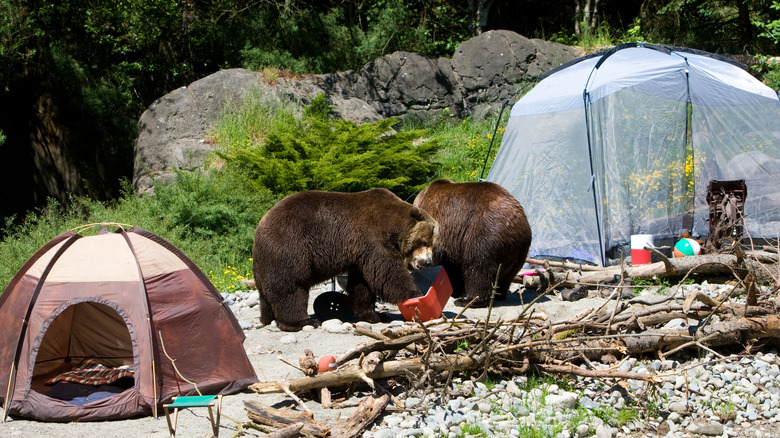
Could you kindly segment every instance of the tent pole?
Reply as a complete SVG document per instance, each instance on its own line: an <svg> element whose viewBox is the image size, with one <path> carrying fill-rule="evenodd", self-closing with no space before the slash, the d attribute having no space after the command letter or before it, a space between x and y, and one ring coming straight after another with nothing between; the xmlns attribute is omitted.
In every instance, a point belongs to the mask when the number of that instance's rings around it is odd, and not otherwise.
<svg viewBox="0 0 780 438"><path fill-rule="evenodd" d="M485 158L480 176L479 181L484 181L484 174L486 167L492 148L492 146L496 136L497 130L501 121L502 115L504 110L509 104L510 99L506 99L502 105L501 109L498 116L494 130L494 132L490 142L488 151Z"/></svg>
<svg viewBox="0 0 780 438"><path fill-rule="evenodd" d="M142 270L135 250L128 233L135 232L135 226L129 230L121 229L116 231L121 234L125 241L135 260L140 286L140 290L147 314L147 324L151 355L150 366L151 366L153 393L153 414L156 419L158 415L158 410L157 406L158 402L157 383L155 365L155 360L158 353L155 347L155 340L152 328L153 321L151 308Z"/></svg>
<svg viewBox="0 0 780 438"><path fill-rule="evenodd" d="M154 399L153 408L153 415L156 420L158 417L157 398L156 371L155 362L153 358L151 364L152 368L153 388L153 395Z"/></svg>
<svg viewBox="0 0 780 438"><path fill-rule="evenodd" d="M685 163L687 163L689 146L690 144L691 161L693 164L694 153L692 131L692 113L693 109L690 88L690 80L688 59L683 57L687 67L685 72L686 90L686 95L685 140L685 160L683 164L683 175L685 175ZM696 200L695 171L691 176L693 183L692 193L688 197L686 201L686 210L683 215L683 221L682 225L683 231L687 231L692 234L694 224ZM684 177L684 191L688 192L688 186L685 182Z"/></svg>
<svg viewBox="0 0 780 438"><path fill-rule="evenodd" d="M589 94L586 88L583 92L587 143L591 176L591 185L590 189L593 197L595 212L596 227L599 243L599 249L602 265L603 266L607 266L606 261L606 256L604 247L604 243L602 235L599 204L596 191L596 181L593 163L591 139L591 135L589 111L590 107L589 102Z"/></svg>
<svg viewBox="0 0 780 438"><path fill-rule="evenodd" d="M15 379L15 365L12 361L10 371L9 378L3 409L4 410L2 423L5 423L7 421L9 409L8 409L10 398L11 393L12 383Z"/></svg>

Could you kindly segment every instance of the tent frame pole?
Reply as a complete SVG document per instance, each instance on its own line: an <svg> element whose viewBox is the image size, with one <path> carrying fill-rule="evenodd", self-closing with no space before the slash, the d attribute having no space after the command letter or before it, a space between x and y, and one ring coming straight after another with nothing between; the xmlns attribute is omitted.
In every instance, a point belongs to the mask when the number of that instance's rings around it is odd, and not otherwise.
<svg viewBox="0 0 780 438"><path fill-rule="evenodd" d="M11 365L8 384L4 401L3 411L3 416L2 423L5 423L7 420L9 411L8 407L11 396L11 392L12 384L15 380L16 368L14 363L12 361Z"/></svg>
<svg viewBox="0 0 780 438"><path fill-rule="evenodd" d="M480 174L479 181L484 181L484 174L492 149L493 143L495 139L498 128L501 121L504 110L509 105L510 99L506 99L503 103L501 109L497 118L496 124L494 130L485 159L483 163L482 170Z"/></svg>
<svg viewBox="0 0 780 438"><path fill-rule="evenodd" d="M151 367L153 394L153 402L152 409L154 418L158 419L158 401L159 403L157 388L158 383L155 364L158 353L155 347L155 340L152 327L153 322L152 315L151 306L149 302L148 292L144 281L143 272L140 265L138 257L130 239L129 233L134 233L135 227L133 227L128 230L121 228L116 231L121 234L125 241L135 260L141 291L143 295L144 307L147 313L147 319L148 335L150 344L151 358Z"/></svg>

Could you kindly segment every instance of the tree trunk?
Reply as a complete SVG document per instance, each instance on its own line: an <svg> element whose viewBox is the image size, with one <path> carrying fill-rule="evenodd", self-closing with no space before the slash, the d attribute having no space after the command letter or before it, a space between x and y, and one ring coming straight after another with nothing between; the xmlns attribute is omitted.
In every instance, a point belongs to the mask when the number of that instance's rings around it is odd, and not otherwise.
<svg viewBox="0 0 780 438"><path fill-rule="evenodd" d="M750 9L747 1L743 0L736 0L738 11L738 17L740 42L743 50L746 50L753 40L753 30L750 15Z"/></svg>
<svg viewBox="0 0 780 438"><path fill-rule="evenodd" d="M469 0L469 10L471 17L472 27L472 32L474 36L481 34L483 28L487 26L487 23L489 12L494 0Z"/></svg>

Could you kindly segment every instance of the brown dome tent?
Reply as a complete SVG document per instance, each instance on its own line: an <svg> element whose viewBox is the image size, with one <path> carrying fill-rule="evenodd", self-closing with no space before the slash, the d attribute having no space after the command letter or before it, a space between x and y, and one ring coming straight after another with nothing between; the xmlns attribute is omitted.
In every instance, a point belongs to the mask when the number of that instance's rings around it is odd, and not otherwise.
<svg viewBox="0 0 780 438"><path fill-rule="evenodd" d="M84 235L69 230L50 241L33 255L11 281L0 297L0 399L4 408L4 420L11 415L46 421L84 421L126 418L157 413L157 408L178 395L235 393L258 380L242 345L245 337L235 317L207 277L179 250L163 239L143 229L110 224L119 228L109 233L105 226L95 235Z"/></svg>

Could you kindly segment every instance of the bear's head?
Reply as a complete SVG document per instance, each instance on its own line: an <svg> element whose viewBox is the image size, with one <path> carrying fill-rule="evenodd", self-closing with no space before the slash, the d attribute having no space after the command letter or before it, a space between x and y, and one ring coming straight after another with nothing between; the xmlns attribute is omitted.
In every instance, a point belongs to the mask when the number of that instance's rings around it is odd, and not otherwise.
<svg viewBox="0 0 780 438"><path fill-rule="evenodd" d="M411 216L413 224L405 233L401 235L400 250L406 266L410 269L416 270L434 265L434 256L439 244L439 228L438 224L428 213L421 209L413 206L411 210Z"/></svg>

